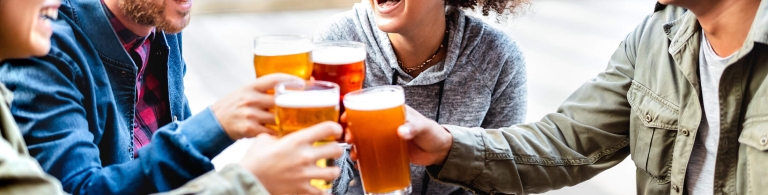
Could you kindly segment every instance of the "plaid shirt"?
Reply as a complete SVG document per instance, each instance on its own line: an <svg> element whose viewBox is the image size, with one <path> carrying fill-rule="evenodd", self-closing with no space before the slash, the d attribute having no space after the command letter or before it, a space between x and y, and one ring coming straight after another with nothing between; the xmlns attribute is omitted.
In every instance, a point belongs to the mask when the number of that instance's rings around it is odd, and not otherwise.
<svg viewBox="0 0 768 195"><path fill-rule="evenodd" d="M151 42L154 38L154 32L145 37L138 36L123 25L106 6L102 0L102 5L111 24L122 44L124 48L130 55L135 64L140 65L135 85L137 92L137 101L135 105L134 120L134 157L138 157L138 150L145 145L149 144L153 133L162 126L170 122L170 118L167 81L167 67L149 66L150 50Z"/></svg>

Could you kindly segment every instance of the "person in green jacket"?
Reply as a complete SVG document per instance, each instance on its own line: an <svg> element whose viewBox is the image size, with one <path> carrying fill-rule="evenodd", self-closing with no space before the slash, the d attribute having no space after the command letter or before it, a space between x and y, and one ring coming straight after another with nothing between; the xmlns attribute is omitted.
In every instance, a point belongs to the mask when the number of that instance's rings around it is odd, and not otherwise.
<svg viewBox="0 0 768 195"><path fill-rule="evenodd" d="M553 113L536 122L498 129L471 128L437 124L409 108L407 123L398 130L401 137L411 142L410 157L412 163L426 166L430 175L438 180L467 188L478 194L520 194L539 193L581 183L614 166L629 156L636 166L637 194L766 194L768 188L768 106L768 1L754 0L663 0L658 2L656 8L619 46L608 63L606 70L581 86Z"/></svg>
<svg viewBox="0 0 768 195"><path fill-rule="evenodd" d="M342 131L338 123L326 122L278 139L268 134L257 135L246 156L237 164L229 165L217 172L213 171L201 176L178 189L163 194L253 194L260 195L293 193L310 194L320 194L321 191L309 185L309 180L317 178L317 173L322 173L323 180L337 178L340 170L321 171L312 163L319 159L340 157L342 150L333 144L326 147L312 147L313 142L332 136L340 137ZM24 194L65 194L59 181L55 178L45 173L35 159L30 156L21 133L17 127L9 107L14 95L0 82L0 189L3 195ZM4 61L46 55L50 49L51 21L56 19L58 15L59 0L0 0L0 64ZM286 75L271 75L257 79L248 87L263 89L270 89L280 81L301 79ZM266 162L262 159L273 159Z"/></svg>

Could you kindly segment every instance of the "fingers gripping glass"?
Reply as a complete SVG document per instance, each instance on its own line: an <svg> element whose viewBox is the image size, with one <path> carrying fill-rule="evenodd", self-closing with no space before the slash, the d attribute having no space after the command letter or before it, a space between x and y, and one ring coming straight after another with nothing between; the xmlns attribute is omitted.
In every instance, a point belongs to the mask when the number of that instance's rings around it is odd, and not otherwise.
<svg viewBox="0 0 768 195"><path fill-rule="evenodd" d="M278 132L281 137L286 135L317 124L328 121L338 122L339 112L339 87L336 83L321 81L311 81L307 82L291 82L278 84L275 88L276 119L278 127ZM330 192L332 185L332 181L316 180L311 180L310 184L326 192ZM334 159L320 159L316 164L322 168L334 166ZM325 139L317 142L313 145L318 146L336 141L334 137L329 137Z"/></svg>
<svg viewBox="0 0 768 195"><path fill-rule="evenodd" d="M364 190L366 194L388 194L393 195L406 194L410 193L410 169L406 142L399 138L397 134L397 128L405 123L404 91L400 86L380 86L357 91L346 94L343 101L346 108L348 127L354 139L354 145L357 152L358 162Z"/></svg>

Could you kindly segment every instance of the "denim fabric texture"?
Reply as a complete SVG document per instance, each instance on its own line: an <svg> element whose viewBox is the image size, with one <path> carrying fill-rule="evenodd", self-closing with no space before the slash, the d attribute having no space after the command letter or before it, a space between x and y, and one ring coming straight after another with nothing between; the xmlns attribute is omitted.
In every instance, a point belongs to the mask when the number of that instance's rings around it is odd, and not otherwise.
<svg viewBox="0 0 768 195"><path fill-rule="evenodd" d="M233 142L225 133L209 108L192 117L187 100L183 93L183 78L186 67L181 54L181 34L157 33L151 47L153 53L163 57L149 62L168 68L168 82L170 113L172 117L178 119L162 127L153 135L152 142L139 150L139 158L133 159L133 126L136 97L135 79L138 69L124 49L107 19L99 0L63 0L59 19L53 22L52 49L47 56L33 59L9 61L0 66L0 82L4 83L15 94L11 112L17 122L29 149L30 155L38 160L45 171L61 181L65 191L74 194L146 194L171 190L213 169L210 160Z"/></svg>

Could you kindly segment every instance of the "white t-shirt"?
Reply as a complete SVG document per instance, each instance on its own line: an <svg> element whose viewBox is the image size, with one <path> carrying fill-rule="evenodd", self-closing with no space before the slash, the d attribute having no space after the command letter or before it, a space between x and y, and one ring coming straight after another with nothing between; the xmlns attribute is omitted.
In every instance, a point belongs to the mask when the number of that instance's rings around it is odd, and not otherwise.
<svg viewBox="0 0 768 195"><path fill-rule="evenodd" d="M703 104L705 117L703 116L696 136L685 179L687 194L713 194L714 180L714 172L720 134L720 120L719 85L722 74L734 54L724 58L720 57L715 53L702 30L702 38L699 59L699 64Z"/></svg>

